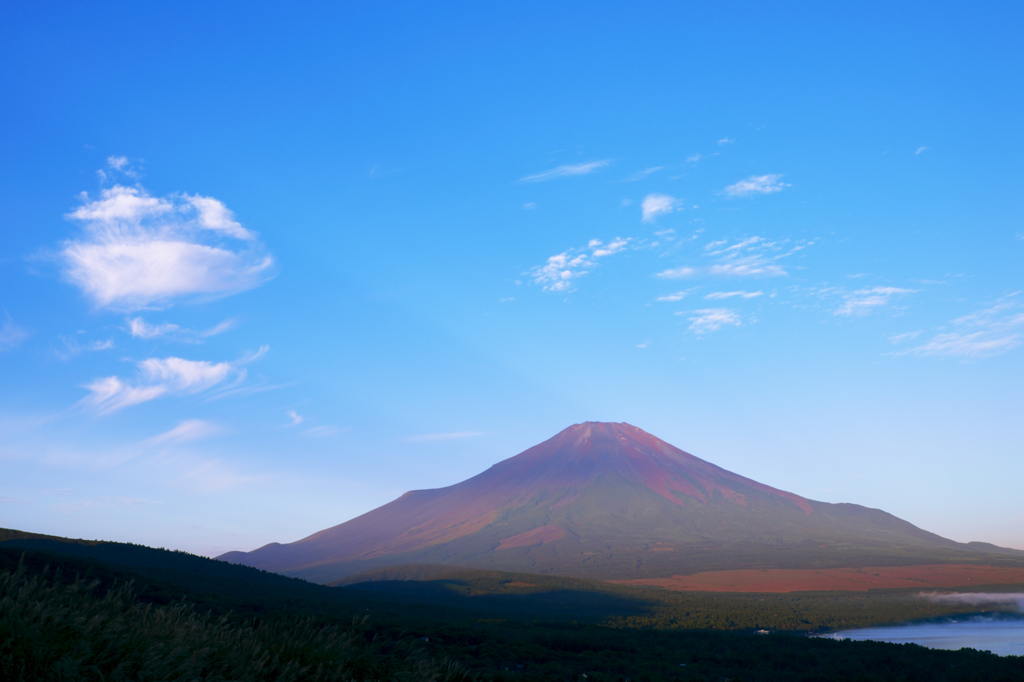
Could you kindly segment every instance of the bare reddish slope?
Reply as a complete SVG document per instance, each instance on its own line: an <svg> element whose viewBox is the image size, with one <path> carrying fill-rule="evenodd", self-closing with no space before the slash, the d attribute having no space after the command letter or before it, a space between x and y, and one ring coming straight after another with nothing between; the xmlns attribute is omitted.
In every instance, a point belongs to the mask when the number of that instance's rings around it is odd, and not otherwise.
<svg viewBox="0 0 1024 682"><path fill-rule="evenodd" d="M912 546L952 549L960 546L879 511L856 506L819 503L758 483L701 460L629 424L590 422L569 427L554 437L467 480L446 488L411 492L371 512L288 545L272 544L249 553L232 552L221 559L325 582L362 570L391 563L442 563L602 577L660 577L714 567L745 568L764 564L755 557L785 549L830 546L837 551L858 547ZM734 557L720 567L722 557Z"/></svg>

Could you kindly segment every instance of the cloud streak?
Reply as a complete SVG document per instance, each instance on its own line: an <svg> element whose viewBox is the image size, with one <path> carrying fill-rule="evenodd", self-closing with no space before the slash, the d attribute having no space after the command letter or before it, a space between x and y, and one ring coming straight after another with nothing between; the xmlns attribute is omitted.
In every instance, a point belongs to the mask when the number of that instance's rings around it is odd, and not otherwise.
<svg viewBox="0 0 1024 682"><path fill-rule="evenodd" d="M782 174L766 174L768 175L752 176L746 178L724 188L723 193L727 196L736 198L771 194L779 192L792 185L781 182Z"/></svg>
<svg viewBox="0 0 1024 682"><path fill-rule="evenodd" d="M888 305L894 297L917 293L917 290L885 286L878 286L861 289L845 295L845 300L835 311L834 315L849 316L857 316L866 315L878 308Z"/></svg>
<svg viewBox="0 0 1024 682"><path fill-rule="evenodd" d="M576 176L589 174L604 168L610 165L610 160L598 160L590 162L577 164L562 165L536 174L530 175L521 178L516 182L523 183L530 183L547 181L564 177Z"/></svg>
<svg viewBox="0 0 1024 682"><path fill-rule="evenodd" d="M952 321L953 330L936 334L925 343L900 353L906 354L968 358L980 358L1002 354L1021 345L1021 334L1024 329L1024 311L1015 293L998 301L992 306Z"/></svg>
<svg viewBox="0 0 1024 682"><path fill-rule="evenodd" d="M486 432L472 431L426 434L408 437L404 441L409 442L421 443L430 442L440 442L474 437L487 434Z"/></svg>
<svg viewBox="0 0 1024 682"><path fill-rule="evenodd" d="M222 333L232 328L236 324L234 319L226 320L206 330L196 330L183 328L178 325L169 323L159 324L150 324L141 317L127 318L128 330L132 337L149 340L160 338L168 338L174 340L196 342Z"/></svg>
<svg viewBox="0 0 1024 682"><path fill-rule="evenodd" d="M163 433L148 439L143 443L150 445L177 444L206 438L220 433L224 430L219 426L211 422L199 419L181 421L177 426Z"/></svg>
<svg viewBox="0 0 1024 682"><path fill-rule="evenodd" d="M60 252L64 277L80 289L97 307L128 311L169 304L178 299L229 295L258 285L269 277L274 260L265 253L255 234L242 227L223 203L216 199L198 195L176 194L165 197L152 197L142 188L116 185L102 191L97 199L82 194L82 205L66 216L81 226L81 235L65 242Z"/></svg>
<svg viewBox="0 0 1024 682"><path fill-rule="evenodd" d="M658 302L676 302L680 301L690 293L687 291L680 291L670 294L660 296L655 299Z"/></svg>
<svg viewBox="0 0 1024 682"><path fill-rule="evenodd" d="M0 352L11 350L17 347L30 335L27 329L15 324L13 320L9 314L5 312L6 319L0 329Z"/></svg>
<svg viewBox="0 0 1024 682"><path fill-rule="evenodd" d="M710 300L720 300L738 297L744 299L749 299L758 297L764 294L762 291L749 292L743 291L732 291L728 292L715 292L707 294L704 298Z"/></svg>
<svg viewBox="0 0 1024 682"><path fill-rule="evenodd" d="M709 309L695 310L689 319L691 323L689 327L690 331L697 335L701 335L719 330L724 326L741 326L741 319L736 313L730 310L721 308Z"/></svg>
<svg viewBox="0 0 1024 682"><path fill-rule="evenodd" d="M217 363L188 360L179 357L151 358L136 363L137 375L133 381L114 376L100 378L85 386L90 393L80 402L97 415L107 415L120 410L165 396L196 394L218 386L233 378L237 383L245 379L245 369L240 366L258 358L267 350L264 346L258 353L238 361Z"/></svg>
<svg viewBox="0 0 1024 682"><path fill-rule="evenodd" d="M805 248L811 243L791 245L787 241L773 242L758 236L753 236L731 244L726 240L712 242L706 245L704 256L715 261L711 266L682 266L661 271L655 276L664 279L679 279L705 275L728 277L775 277L789 274L779 262Z"/></svg>

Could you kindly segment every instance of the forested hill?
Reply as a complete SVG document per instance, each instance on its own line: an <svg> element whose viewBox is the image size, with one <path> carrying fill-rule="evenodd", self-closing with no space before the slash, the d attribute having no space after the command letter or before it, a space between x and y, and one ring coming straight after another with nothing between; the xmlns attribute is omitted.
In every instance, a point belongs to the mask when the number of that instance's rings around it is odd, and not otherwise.
<svg viewBox="0 0 1024 682"><path fill-rule="evenodd" d="M274 679L283 682L312 680L551 681L586 678L588 682L739 679L804 680L1024 680L1024 661L971 651L943 652L919 647L812 639L796 634L753 635L750 626L794 622L802 629L825 626L824 615L892 616L909 604L897 595L860 595L851 603L836 595L683 595L576 580L495 572L433 573L428 581L384 580L341 588L324 587L182 553L116 543L7 535L0 545L0 679L21 682L129 679Z"/></svg>

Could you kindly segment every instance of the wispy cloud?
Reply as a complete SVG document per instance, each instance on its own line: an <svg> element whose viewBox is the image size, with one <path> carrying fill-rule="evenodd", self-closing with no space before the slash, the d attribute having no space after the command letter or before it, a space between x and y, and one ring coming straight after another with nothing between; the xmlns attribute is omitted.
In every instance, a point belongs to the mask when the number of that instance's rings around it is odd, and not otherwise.
<svg viewBox="0 0 1024 682"><path fill-rule="evenodd" d="M294 410L287 410L286 414L290 420L289 427L293 426L297 426L301 424L305 421L304 417L300 415Z"/></svg>
<svg viewBox="0 0 1024 682"><path fill-rule="evenodd" d="M330 437L348 431L348 427L342 427L331 425L324 425L307 429L302 433L306 436L319 438L320 437Z"/></svg>
<svg viewBox="0 0 1024 682"><path fill-rule="evenodd" d="M776 193L792 185L781 182L782 174L769 174L757 176L751 176L726 187L722 192L731 197L742 197Z"/></svg>
<svg viewBox="0 0 1024 682"><path fill-rule="evenodd" d="M884 286L877 286L858 290L845 295L845 300L835 312L836 315L851 316L868 314L873 310L888 304L894 297L917 293L917 290Z"/></svg>
<svg viewBox="0 0 1024 682"><path fill-rule="evenodd" d="M741 326L741 320L739 315L729 309L716 308L712 309L695 310L689 319L691 323L688 329L697 335L701 335L718 330L725 326Z"/></svg>
<svg viewBox="0 0 1024 682"><path fill-rule="evenodd" d="M634 182L642 180L653 174L658 172L664 169L664 166L655 166L657 167L652 167L641 170L634 173L625 179L626 182Z"/></svg>
<svg viewBox="0 0 1024 682"><path fill-rule="evenodd" d="M194 361L175 357L161 358L150 358L137 363L137 376L134 381L122 379L116 376L103 377L83 387L90 392L81 403L98 415L106 415L127 407L150 401L163 396L196 394L222 384L232 377L239 383L245 376L245 369L240 366L256 359L266 351L265 346L260 352L238 361L214 363L206 361Z"/></svg>
<svg viewBox="0 0 1024 682"><path fill-rule="evenodd" d="M669 195L652 193L647 195L644 199L641 206L642 210L642 221L649 222L655 220L658 216L668 214L680 209L680 200Z"/></svg>
<svg viewBox="0 0 1024 682"><path fill-rule="evenodd" d="M199 419L181 421L177 426L165 432L144 441L146 445L175 444L203 439L217 434L223 431L222 427L211 422Z"/></svg>
<svg viewBox="0 0 1024 682"><path fill-rule="evenodd" d="M655 300L659 302L676 302L680 301L688 295L689 295L689 291L681 291L661 296L657 297Z"/></svg>
<svg viewBox="0 0 1024 682"><path fill-rule="evenodd" d="M545 291L566 292L572 289L574 281L585 274L596 265L599 259L622 252L629 244L630 239L616 238L607 244L597 239L591 240L585 248L566 251L550 257L543 265L535 267L528 273L536 284L540 284Z"/></svg>
<svg viewBox="0 0 1024 682"><path fill-rule="evenodd" d="M176 194L165 197L151 197L143 188L117 185L102 191L97 199L83 193L81 206L66 216L82 226L81 235L64 243L60 254L66 279L80 288L97 306L119 310L135 310L167 304L177 299L200 296L222 296L254 287L268 278L273 261L253 234L238 223L229 209L217 199L198 195Z"/></svg>
<svg viewBox="0 0 1024 682"><path fill-rule="evenodd" d="M953 330L937 334L923 344L905 351L901 354L974 358L998 355L1021 345L1021 333L1024 329L1024 310L1017 297L1017 293L999 300L996 304L972 314L957 319L952 322Z"/></svg>
<svg viewBox="0 0 1024 682"><path fill-rule="evenodd" d="M454 440L474 437L487 434L486 432L472 431L465 431L463 432L440 433L426 434L408 437L404 440L407 442L436 442Z"/></svg>
<svg viewBox="0 0 1024 682"><path fill-rule="evenodd" d="M130 507L141 507L160 503L159 501L142 498L132 498L120 496L106 496L97 498L60 503L53 506L55 510L66 513L81 513L93 510Z"/></svg>
<svg viewBox="0 0 1024 682"><path fill-rule="evenodd" d="M704 298L710 300L719 300L737 297L745 299L755 298L764 295L762 291L749 292L743 291L731 291L729 292L715 292L707 294Z"/></svg>
<svg viewBox="0 0 1024 682"><path fill-rule="evenodd" d="M165 469L180 472L168 481L174 484L201 493L211 493L226 489L246 486L267 480L268 476L264 474L249 474L239 471L235 466L216 459L207 459L177 454L174 458L167 458L162 461L156 460L155 464L162 464Z"/></svg>
<svg viewBox="0 0 1024 682"><path fill-rule="evenodd" d="M927 146L921 146L915 150L915 155L919 155L925 152L929 149Z"/></svg>
<svg viewBox="0 0 1024 682"><path fill-rule="evenodd" d="M5 320L2 326L0 326L0 352L13 349L20 345L30 334L28 330L16 324L8 313L5 312Z"/></svg>
<svg viewBox="0 0 1024 682"><path fill-rule="evenodd" d="M912 340L920 335L922 331L913 331L894 335L889 337L889 342L893 344L899 344L907 341Z"/></svg>
<svg viewBox="0 0 1024 682"><path fill-rule="evenodd" d="M733 143L736 140L728 138L723 138L718 140L718 145L724 145Z"/></svg>
<svg viewBox="0 0 1024 682"><path fill-rule="evenodd" d="M55 355L61 360L65 361L75 357L84 352L93 352L107 350L111 349L115 347L114 341L110 339L99 340L82 343L75 337L63 337L59 337L65 348L54 350Z"/></svg>
<svg viewBox="0 0 1024 682"><path fill-rule="evenodd" d="M806 248L810 243L793 244L787 241L773 242L758 236L753 236L731 244L726 240L715 241L706 245L704 256L715 260L714 264L707 266L685 266L667 269L656 274L661 279L679 279L705 275L735 277L767 277L784 276L788 274L780 263L784 259Z"/></svg>
<svg viewBox="0 0 1024 682"><path fill-rule="evenodd" d="M523 183L548 181L553 179L571 176L586 175L606 167L610 165L611 160L598 160L589 162L577 164L562 165L536 174L526 176L516 181Z"/></svg>
<svg viewBox="0 0 1024 682"><path fill-rule="evenodd" d="M664 270L656 274L657 277L664 279L679 279L691 277L698 274L698 269L693 267L684 266Z"/></svg>
<svg viewBox="0 0 1024 682"><path fill-rule="evenodd" d="M220 334L231 329L237 322L232 319L226 320L206 330L196 330L184 328L172 323L150 324L140 317L126 319L131 335L136 338L146 339L167 338L182 341L197 341Z"/></svg>

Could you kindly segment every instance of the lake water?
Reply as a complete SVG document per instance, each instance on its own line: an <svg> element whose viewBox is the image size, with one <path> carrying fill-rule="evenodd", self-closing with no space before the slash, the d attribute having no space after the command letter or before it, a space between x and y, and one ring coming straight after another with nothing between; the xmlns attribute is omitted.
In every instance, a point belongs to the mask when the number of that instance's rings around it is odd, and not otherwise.
<svg viewBox="0 0 1024 682"><path fill-rule="evenodd" d="M966 647L981 650L987 650L999 655L1024 655L1024 619L975 617L967 619L942 622L868 628L835 632L824 636L835 639L870 640L897 643L914 643L930 648L955 650Z"/></svg>

